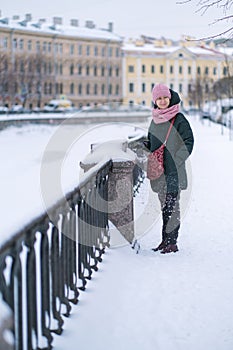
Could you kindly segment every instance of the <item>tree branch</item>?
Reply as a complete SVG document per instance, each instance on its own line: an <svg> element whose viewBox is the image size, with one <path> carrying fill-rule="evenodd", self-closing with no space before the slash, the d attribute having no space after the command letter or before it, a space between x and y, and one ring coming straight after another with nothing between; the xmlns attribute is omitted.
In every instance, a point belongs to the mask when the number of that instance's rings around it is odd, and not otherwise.
<svg viewBox="0 0 233 350"><path fill-rule="evenodd" d="M200 41L204 40L203 41L219 37L228 33L232 31L233 33L233 27L230 27L229 29L225 31L218 34L209 36L207 37L203 37L198 39L194 39L186 38L187 41Z"/></svg>

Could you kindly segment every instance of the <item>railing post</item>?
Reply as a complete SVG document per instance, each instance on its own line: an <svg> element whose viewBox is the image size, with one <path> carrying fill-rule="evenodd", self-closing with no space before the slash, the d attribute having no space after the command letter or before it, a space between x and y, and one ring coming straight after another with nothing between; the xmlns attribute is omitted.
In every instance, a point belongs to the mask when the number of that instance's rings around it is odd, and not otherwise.
<svg viewBox="0 0 233 350"><path fill-rule="evenodd" d="M108 192L108 208L109 220L113 223L128 242L132 243L134 236L134 219L133 196L133 171L135 164L133 161L125 160L127 161L117 161L113 162L112 170L109 175Z"/></svg>

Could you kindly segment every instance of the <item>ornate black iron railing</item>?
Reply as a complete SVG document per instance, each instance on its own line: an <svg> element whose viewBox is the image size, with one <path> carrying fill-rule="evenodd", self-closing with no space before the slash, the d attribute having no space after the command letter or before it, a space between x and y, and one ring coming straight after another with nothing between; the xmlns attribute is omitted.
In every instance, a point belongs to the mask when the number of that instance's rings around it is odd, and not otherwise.
<svg viewBox="0 0 233 350"><path fill-rule="evenodd" d="M109 185L109 180L113 165L112 159L94 171L91 170L90 176L86 176L79 186L69 193L61 200L43 214L21 230L0 247L0 295L11 310L11 325L14 345L8 349L20 350L47 349L52 349L53 333L61 334L65 316L69 316L71 309L71 305L78 303L79 290L85 290L87 281L91 278L93 271L98 269L98 263L102 261L102 256L109 244L110 240L108 225L109 221L108 205ZM132 174L131 184L134 195L143 180L143 171L138 164L134 164ZM7 342L3 350L8 350ZM0 344L3 339L0 333Z"/></svg>
<svg viewBox="0 0 233 350"><path fill-rule="evenodd" d="M111 160L105 165L73 191L69 193L66 197L15 235L0 248L0 290L4 300L10 307L12 311L12 329L14 336L14 349L24 350L39 349L50 349L52 345L52 333L62 334L63 316L69 316L71 309L71 303L78 303L79 288L84 290L87 280L91 278L92 271L97 269L97 265L101 260L105 249L109 244L108 217L107 211L108 193L108 175L112 165ZM98 198L102 198L101 207L97 205Z"/></svg>

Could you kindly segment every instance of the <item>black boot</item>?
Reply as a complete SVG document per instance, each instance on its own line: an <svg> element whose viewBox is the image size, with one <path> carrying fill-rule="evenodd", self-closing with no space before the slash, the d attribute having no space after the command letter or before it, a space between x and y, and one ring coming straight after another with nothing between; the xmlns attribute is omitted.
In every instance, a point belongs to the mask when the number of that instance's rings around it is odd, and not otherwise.
<svg viewBox="0 0 233 350"><path fill-rule="evenodd" d="M153 251L156 252L160 250L166 249L165 248L167 245L166 241L164 239L156 248L152 248Z"/></svg>
<svg viewBox="0 0 233 350"><path fill-rule="evenodd" d="M178 251L179 250L177 244L168 244L162 251L161 249L161 254L174 253Z"/></svg>

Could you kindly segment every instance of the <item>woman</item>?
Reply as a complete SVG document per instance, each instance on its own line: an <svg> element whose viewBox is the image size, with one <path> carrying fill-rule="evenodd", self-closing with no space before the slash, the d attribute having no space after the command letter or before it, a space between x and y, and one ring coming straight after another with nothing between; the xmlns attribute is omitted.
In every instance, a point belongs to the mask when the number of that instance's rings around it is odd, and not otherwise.
<svg viewBox="0 0 233 350"><path fill-rule="evenodd" d="M148 140L147 147L152 152L161 146L165 139L171 122L174 122L173 126L169 135L164 153L164 174L158 179L150 181L151 185L153 191L158 193L158 197L160 201L163 221L162 230L162 240L158 247L152 249L155 251L160 251L164 254L178 251L177 241L180 224L180 208L179 204L180 196L180 191L187 188L187 175L185 165L186 160L192 152L194 140L192 130L188 121L183 114L179 112L180 97L176 92L168 88L165 84L157 84L152 91L154 106L152 114L152 120L148 132Z"/></svg>

